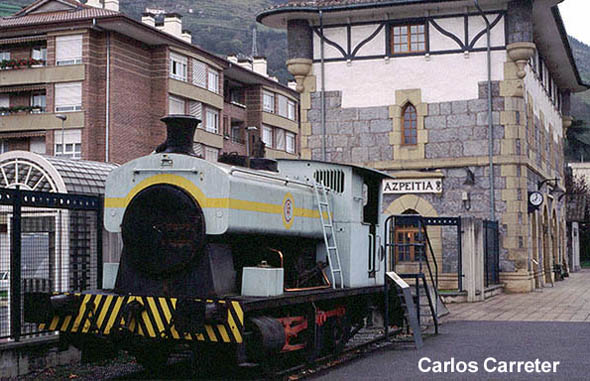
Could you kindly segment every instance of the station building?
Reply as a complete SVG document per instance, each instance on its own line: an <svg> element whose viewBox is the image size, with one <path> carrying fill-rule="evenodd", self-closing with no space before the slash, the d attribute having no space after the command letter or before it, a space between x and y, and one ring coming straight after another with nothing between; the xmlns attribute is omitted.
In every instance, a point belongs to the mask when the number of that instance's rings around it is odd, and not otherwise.
<svg viewBox="0 0 590 381"><path fill-rule="evenodd" d="M261 12L256 19L266 26L285 29L288 34L288 68L297 80L297 90L301 92L301 154L303 158L362 164L386 171L397 178L385 188L384 211L390 214L417 213L426 216L470 216L499 222L499 247L500 280L510 292L527 292L553 282L555 268L565 267L566 225L564 191L564 166L563 143L564 131L571 123L569 94L589 88L580 79L556 1L535 1L483 0L479 1L317 0L287 2ZM455 288L457 283L457 249L441 238L441 227L433 229L435 256L440 256L442 288ZM410 268L416 261L414 252L399 255L396 261ZM529 200L534 191L536 200L538 205L533 207ZM414 232L402 232L410 243Z"/></svg>
<svg viewBox="0 0 590 381"><path fill-rule="evenodd" d="M166 114L191 114L203 120L194 137L196 154L215 161L221 152L246 153L246 138L260 137L266 144L267 157L297 158L298 153L298 93L268 76L266 62L261 56L243 60L221 58L192 44L190 32L183 30L181 16L173 13L158 15L145 13L140 22L120 13L118 0L90 0L83 3L73 0L38 0L10 16L0 17L0 152L16 150L88 160L121 163L148 154L165 139L165 125L158 120Z"/></svg>

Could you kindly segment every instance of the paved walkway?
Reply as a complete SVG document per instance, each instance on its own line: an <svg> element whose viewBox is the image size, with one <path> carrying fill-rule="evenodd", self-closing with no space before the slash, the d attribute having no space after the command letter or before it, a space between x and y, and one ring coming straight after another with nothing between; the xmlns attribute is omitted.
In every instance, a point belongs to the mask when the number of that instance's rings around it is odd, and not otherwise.
<svg viewBox="0 0 590 381"><path fill-rule="evenodd" d="M588 380L590 369L588 361L588 342L590 338L590 325L586 323L555 322L471 321L453 321L441 326L440 335L426 339L422 350L406 349L395 346L369 355L318 375L315 379L331 381L382 380L406 381L413 380L466 380L470 381L493 380ZM558 363L554 368L534 370L530 373L517 367L502 369L502 362L516 361L533 362L537 359L541 362ZM475 367L474 372L460 368L459 363L472 363ZM448 367L436 369L437 364L446 363Z"/></svg>
<svg viewBox="0 0 590 381"><path fill-rule="evenodd" d="M550 286L534 292L525 294L502 294L478 303L446 304L450 312L444 321L471 321L475 320L496 321L536 321L559 322L590 322L590 269L585 269L580 272L573 273L564 281L556 282L554 287Z"/></svg>

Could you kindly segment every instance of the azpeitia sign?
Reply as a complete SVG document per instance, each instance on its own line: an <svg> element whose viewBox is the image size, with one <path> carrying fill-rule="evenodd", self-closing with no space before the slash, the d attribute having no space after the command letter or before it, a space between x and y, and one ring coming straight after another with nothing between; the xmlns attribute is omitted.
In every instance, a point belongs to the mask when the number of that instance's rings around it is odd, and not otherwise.
<svg viewBox="0 0 590 381"><path fill-rule="evenodd" d="M383 193L386 194L415 193L442 193L442 179L401 179L399 180L385 180L383 186Z"/></svg>

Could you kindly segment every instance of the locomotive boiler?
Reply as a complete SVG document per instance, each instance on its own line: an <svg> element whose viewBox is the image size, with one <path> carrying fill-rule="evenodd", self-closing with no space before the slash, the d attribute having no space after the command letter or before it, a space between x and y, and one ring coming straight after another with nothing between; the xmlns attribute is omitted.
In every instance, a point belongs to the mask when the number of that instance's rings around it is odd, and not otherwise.
<svg viewBox="0 0 590 381"><path fill-rule="evenodd" d="M154 367L178 346L190 347L195 353L208 354L224 346L234 355L236 363L259 363L288 352L318 353L341 348L350 336L351 326L360 326L369 311L383 302L382 289L385 267L381 228L382 180L389 175L368 168L306 160L245 159L246 167L207 161L194 155L192 148L193 135L199 121L191 116L173 115L162 119L167 125L168 139L152 154L129 162L113 171L106 181L104 223L108 232L121 232L123 247L115 283L102 289L77 293L29 296L28 320L38 322L41 328L60 331L63 338L84 348L91 343L102 340L130 350L145 367Z"/></svg>

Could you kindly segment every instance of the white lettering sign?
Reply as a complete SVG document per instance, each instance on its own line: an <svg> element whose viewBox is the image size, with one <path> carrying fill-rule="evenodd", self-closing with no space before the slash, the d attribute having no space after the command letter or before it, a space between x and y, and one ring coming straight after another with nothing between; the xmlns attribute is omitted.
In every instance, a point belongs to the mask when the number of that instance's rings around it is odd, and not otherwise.
<svg viewBox="0 0 590 381"><path fill-rule="evenodd" d="M415 193L442 193L442 179L401 179L397 180L385 180L383 186L383 193L386 194Z"/></svg>

